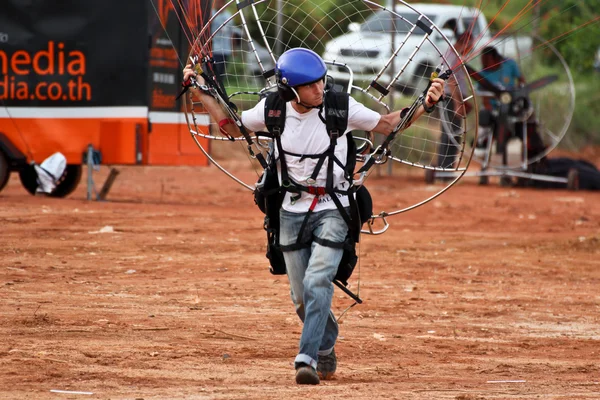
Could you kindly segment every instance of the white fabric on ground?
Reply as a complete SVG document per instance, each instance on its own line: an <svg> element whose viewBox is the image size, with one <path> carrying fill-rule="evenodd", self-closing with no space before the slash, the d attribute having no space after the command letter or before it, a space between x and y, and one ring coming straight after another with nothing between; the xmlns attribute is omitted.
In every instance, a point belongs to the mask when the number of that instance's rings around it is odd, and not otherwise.
<svg viewBox="0 0 600 400"><path fill-rule="evenodd" d="M43 161L40 165L34 164L34 168L37 174L37 178L38 186L35 193L41 193L50 194L55 189L59 179L63 174L67 164L65 156L62 153L58 152L52 155Z"/></svg>

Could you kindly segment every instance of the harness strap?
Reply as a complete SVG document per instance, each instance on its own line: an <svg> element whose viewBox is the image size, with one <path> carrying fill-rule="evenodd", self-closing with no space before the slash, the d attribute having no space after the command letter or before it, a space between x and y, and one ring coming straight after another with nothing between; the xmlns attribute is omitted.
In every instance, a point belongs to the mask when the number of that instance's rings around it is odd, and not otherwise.
<svg viewBox="0 0 600 400"><path fill-rule="evenodd" d="M307 192L314 195L318 196L322 196L326 194L326 189L325 187L321 187L309 186L307 188Z"/></svg>
<svg viewBox="0 0 600 400"><path fill-rule="evenodd" d="M350 232L353 233L354 229L354 227L351 220L351 216L347 213L345 209L342 205L338 197L334 194L330 195L330 196L336 207L339 210L340 214L346 223ZM352 201L349 202L352 203Z"/></svg>
<svg viewBox="0 0 600 400"><path fill-rule="evenodd" d="M315 207L310 206L313 207L307 211L307 212L300 228L296 243L296 244L300 245L299 244L303 243L302 238L306 229L306 226L310 218L310 217L313 213L313 209L311 209ZM314 202L313 200L313 204L316 204L315 200ZM316 200L319 197L315 197ZM310 244L310 240L308 243Z"/></svg>
<svg viewBox="0 0 600 400"><path fill-rule="evenodd" d="M312 215L320 197L321 196L327 193L326 189L324 187L320 187L309 186L307 188L308 193L315 195L311 204L303 220L298 236L296 244L302 244L302 237L305 231L306 227L311 215Z"/></svg>
<svg viewBox="0 0 600 400"><path fill-rule="evenodd" d="M298 243L298 242L288 245L280 245L280 249L282 252L286 252L295 251L306 248L309 248L311 245L312 239L311 241Z"/></svg>
<svg viewBox="0 0 600 400"><path fill-rule="evenodd" d="M327 179L326 188L331 191L333 191L333 173L334 167L333 169L334 163L334 152L336 143L339 136L339 131L330 131L330 145L329 149L330 153L330 157L328 157L327 175ZM348 183L351 184L351 182Z"/></svg>
<svg viewBox="0 0 600 400"><path fill-rule="evenodd" d="M315 196L308 210L312 212L316 206L318 202L319 198L327 193L325 188L323 187L318 187L310 186L306 188L308 189L308 193L311 194L315 195Z"/></svg>
<svg viewBox="0 0 600 400"><path fill-rule="evenodd" d="M332 248L343 249L351 249L347 242L335 242L328 240L319 238L318 236L313 236L312 240L317 243L323 246Z"/></svg>
<svg viewBox="0 0 600 400"><path fill-rule="evenodd" d="M351 214L347 213L336 194L336 191L333 186L333 179L334 159L337 159L333 154L336 142L339 136L339 132L332 129L330 132L331 141L330 146L331 155L328 160L327 179L326 188L329 193L332 200L336 206L347 225L349 232L353 238L357 238L356 227L354 223L353 225L352 211L354 200L352 197L354 193L352 186L352 180L350 175L349 184L349 189L346 194L349 198L349 202L351 209Z"/></svg>
<svg viewBox="0 0 600 400"><path fill-rule="evenodd" d="M273 127L273 133L278 151L281 169L282 186L286 191L291 186L291 182L289 178L287 167L287 163L285 161L285 154L281 142L281 129L278 127Z"/></svg>
<svg viewBox="0 0 600 400"><path fill-rule="evenodd" d="M300 159L300 161L302 161L306 159L318 159L322 157L322 154L314 154L302 155L293 153L286 151L284 152L287 154L293 156L299 157Z"/></svg>
<svg viewBox="0 0 600 400"><path fill-rule="evenodd" d="M351 247L346 241L342 242L336 242L325 239L322 239L317 236L313 236L310 241L301 242L297 242L289 245L280 245L281 251L285 252L294 251L310 247L312 242L315 242L323 246L327 247L340 249L351 250Z"/></svg>

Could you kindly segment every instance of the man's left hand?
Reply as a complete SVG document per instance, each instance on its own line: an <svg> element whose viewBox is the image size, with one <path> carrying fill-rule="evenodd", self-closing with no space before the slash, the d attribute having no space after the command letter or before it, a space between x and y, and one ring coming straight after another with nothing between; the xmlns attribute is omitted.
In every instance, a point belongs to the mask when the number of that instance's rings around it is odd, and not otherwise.
<svg viewBox="0 0 600 400"><path fill-rule="evenodd" d="M438 102L444 92L444 88L446 83L443 79L435 78L432 82L427 92L425 102L427 107L431 107Z"/></svg>

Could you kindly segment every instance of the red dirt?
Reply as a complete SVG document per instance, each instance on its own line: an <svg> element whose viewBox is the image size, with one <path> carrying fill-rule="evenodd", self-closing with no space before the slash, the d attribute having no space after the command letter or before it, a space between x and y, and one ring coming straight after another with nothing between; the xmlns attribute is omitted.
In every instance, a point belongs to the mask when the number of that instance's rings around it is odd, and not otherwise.
<svg viewBox="0 0 600 400"><path fill-rule="evenodd" d="M250 194L214 168L123 167L107 202L86 201L85 175L79 188L67 200L28 196L14 175L0 197L1 248L0 313L0 398L5 399L282 399L286 398L385 399L600 399L600 193L504 188L493 182L485 188L466 178L435 201L391 219L392 227L382 236L364 236L361 244L360 293L365 302L344 314L337 351L339 362L336 378L317 387L297 387L294 382L293 362L301 329L289 297L286 277L270 275L264 255L265 239L260 212L255 208ZM410 205L433 189L418 178L371 178L368 184L378 207ZM336 288L334 311L339 316L352 302ZM83 391L95 394L57 394L50 390ZM102 170L94 178L101 184L109 171ZM358 271L351 282L356 291Z"/></svg>

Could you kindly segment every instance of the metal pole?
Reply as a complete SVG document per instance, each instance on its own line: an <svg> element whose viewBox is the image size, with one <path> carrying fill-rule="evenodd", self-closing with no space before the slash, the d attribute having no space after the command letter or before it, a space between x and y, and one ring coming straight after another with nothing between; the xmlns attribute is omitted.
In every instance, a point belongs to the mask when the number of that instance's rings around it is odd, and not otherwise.
<svg viewBox="0 0 600 400"><path fill-rule="evenodd" d="M392 19L391 24L391 54L393 54L395 47L395 38L396 34L395 23L395 18L396 18L394 14L390 14ZM395 97L394 85L391 85L390 89L389 98L390 96L389 104L390 110L394 111L394 95ZM389 68L389 72L390 80L395 76L395 58L391 63ZM388 162L387 172L388 176L392 176L393 172L393 162ZM394 11L394 0L389 0L387 7L392 11Z"/></svg>
<svg viewBox="0 0 600 400"><path fill-rule="evenodd" d="M94 184L93 179L93 146L89 143L87 150L87 165L88 169L87 184L87 199L88 201L92 199L92 192Z"/></svg>
<svg viewBox="0 0 600 400"><path fill-rule="evenodd" d="M277 0L276 30L277 30L276 34L275 47L275 54L277 58L282 54L283 50L283 44L281 40L281 36L283 21L283 0Z"/></svg>

